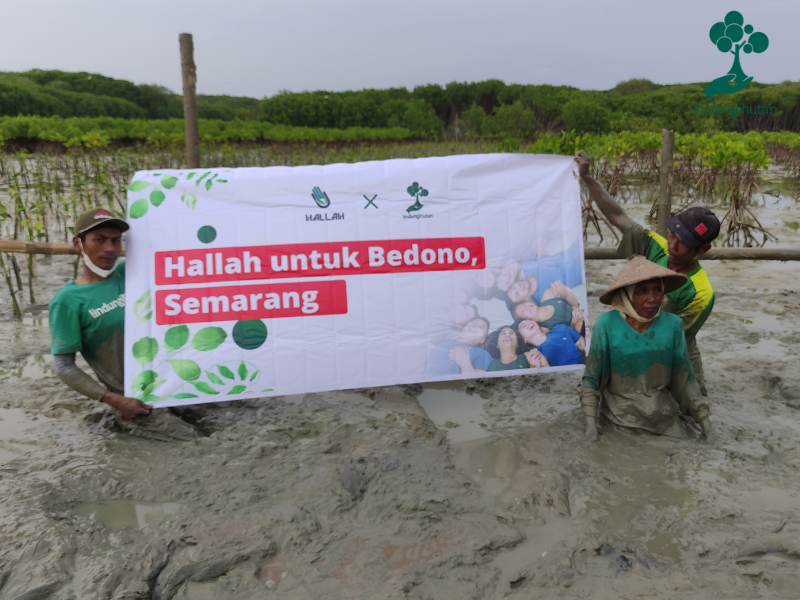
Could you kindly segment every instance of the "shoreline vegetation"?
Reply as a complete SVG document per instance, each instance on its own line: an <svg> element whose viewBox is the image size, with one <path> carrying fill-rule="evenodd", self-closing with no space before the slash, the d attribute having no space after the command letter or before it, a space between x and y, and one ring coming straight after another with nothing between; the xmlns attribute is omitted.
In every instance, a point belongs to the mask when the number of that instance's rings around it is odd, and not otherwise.
<svg viewBox="0 0 800 600"><path fill-rule="evenodd" d="M605 91L583 90L568 86L506 84L498 80L400 88L338 92L318 91L293 93L284 91L264 99L202 95L198 96L201 136L204 144L340 143L435 140L517 140L524 146L546 136L570 132L581 134L659 133L663 127L679 134L704 134L763 132L800 132L800 82L762 84L755 82L737 94L719 94L714 97L714 111L696 109L710 104L703 91L705 83L661 85L645 79L631 79ZM123 147L140 144L171 145L184 143L182 96L156 85L139 85L97 74L34 70L22 73L0 73L0 143L5 152L60 152L80 146Z"/></svg>

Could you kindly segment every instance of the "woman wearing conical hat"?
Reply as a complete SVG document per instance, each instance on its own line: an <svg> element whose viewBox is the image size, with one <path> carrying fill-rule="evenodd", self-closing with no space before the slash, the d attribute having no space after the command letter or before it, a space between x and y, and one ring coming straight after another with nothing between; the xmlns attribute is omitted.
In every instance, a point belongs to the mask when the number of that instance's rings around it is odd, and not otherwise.
<svg viewBox="0 0 800 600"><path fill-rule="evenodd" d="M708 440L712 436L708 406L704 401L688 358L685 338L679 316L660 311L665 295L685 284L686 276L660 266L638 255L631 258L600 298L600 302L611 306L612 310L599 316L592 332L591 345L587 359L581 395L581 402L587 440L596 441L598 421L660 434L682 436L690 431L678 415L691 416L699 425Z"/></svg>

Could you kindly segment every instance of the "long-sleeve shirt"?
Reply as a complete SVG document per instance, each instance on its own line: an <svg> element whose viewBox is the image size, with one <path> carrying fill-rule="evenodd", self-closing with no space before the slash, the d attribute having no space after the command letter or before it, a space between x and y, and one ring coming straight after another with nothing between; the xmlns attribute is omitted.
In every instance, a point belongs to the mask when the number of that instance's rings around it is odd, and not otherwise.
<svg viewBox="0 0 800 600"><path fill-rule="evenodd" d="M593 329L591 348L587 357L581 396L582 405L600 400L602 414L615 424L662 434L676 426L679 412L690 415L699 422L708 416L708 406L704 401L687 355L685 338L680 319L672 314L661 312L643 334L633 329L618 311L613 310L599 316Z"/></svg>

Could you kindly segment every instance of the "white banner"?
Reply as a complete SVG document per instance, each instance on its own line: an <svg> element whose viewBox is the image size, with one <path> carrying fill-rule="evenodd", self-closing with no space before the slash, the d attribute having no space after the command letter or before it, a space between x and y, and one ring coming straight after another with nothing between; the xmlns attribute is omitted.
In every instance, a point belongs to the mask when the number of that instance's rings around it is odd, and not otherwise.
<svg viewBox="0 0 800 600"><path fill-rule="evenodd" d="M129 224L126 271L125 394L164 406L417 382L532 373L582 368L586 350L586 302L579 187L572 157L494 154L314 166L137 172L129 188Z"/></svg>

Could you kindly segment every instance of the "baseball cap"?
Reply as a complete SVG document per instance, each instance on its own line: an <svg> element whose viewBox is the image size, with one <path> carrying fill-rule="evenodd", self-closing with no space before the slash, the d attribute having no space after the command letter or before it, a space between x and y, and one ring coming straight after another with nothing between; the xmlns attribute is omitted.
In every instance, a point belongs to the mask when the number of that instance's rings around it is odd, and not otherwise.
<svg viewBox="0 0 800 600"><path fill-rule="evenodd" d="M128 231L129 226L124 220L117 217L105 209L101 208L96 208L84 212L79 215L75 223L74 230L74 235L82 235L94 229L104 227L109 227L117 229L122 232Z"/></svg>
<svg viewBox="0 0 800 600"><path fill-rule="evenodd" d="M710 209L703 207L692 207L667 220L667 227L687 248L695 248L710 243L720 234L720 222Z"/></svg>

